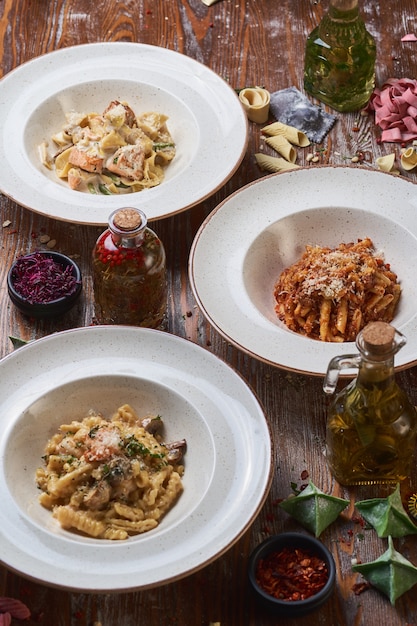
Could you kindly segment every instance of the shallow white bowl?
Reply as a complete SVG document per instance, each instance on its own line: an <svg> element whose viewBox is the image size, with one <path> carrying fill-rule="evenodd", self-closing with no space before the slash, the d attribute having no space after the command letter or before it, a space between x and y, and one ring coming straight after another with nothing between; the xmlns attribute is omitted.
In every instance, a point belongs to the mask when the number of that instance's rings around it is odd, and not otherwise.
<svg viewBox="0 0 417 626"><path fill-rule="evenodd" d="M377 171L346 167L312 167L266 177L239 190L224 201L208 216L196 235L190 254L189 273L193 292L203 313L214 327L233 344L260 360L297 372L318 375L325 374L329 361L336 355L356 353L355 343L351 342L333 344L310 339L289 330L276 316L273 293L275 284L284 269L299 259L307 243L332 247L369 236L396 273L402 287L402 294L393 325L407 336L407 345L395 356L398 368L411 367L417 360L417 293L415 289L415 269L417 265L417 186L410 181Z"/></svg>
<svg viewBox="0 0 417 626"><path fill-rule="evenodd" d="M244 156L247 144L248 125L246 116L235 92L229 84L207 67L180 53L160 47L128 42L87 44L61 49L36 58L16 68L1 80L0 119L0 155L2 163L0 174L0 188L4 193L23 206L56 219L87 224L106 224L109 215L114 209L131 204L143 209L149 221L175 214L193 206L212 194L224 184L236 170ZM80 112L102 111L114 99L126 100L137 114L152 110L167 114L168 125L177 147L176 157L166 169L164 180L159 186L132 194L108 196L72 191L66 183L41 164L38 149L40 144L62 129L66 113L72 110Z"/></svg>
<svg viewBox="0 0 417 626"><path fill-rule="evenodd" d="M212 354L192 343L166 333L138 328L100 326L58 333L24 346L0 361L0 529L1 561L8 567L50 585L87 591L118 591L156 586L182 577L199 569L226 551L252 523L267 495L272 475L270 433L261 407L251 391L238 374ZM50 513L39 504L35 477L47 441L62 423L85 417L90 408L110 417L123 403L130 403L140 417L149 412L161 414L165 425L166 440L186 439L184 491L175 505L154 530L122 541L110 541L86 537L62 529Z"/></svg>

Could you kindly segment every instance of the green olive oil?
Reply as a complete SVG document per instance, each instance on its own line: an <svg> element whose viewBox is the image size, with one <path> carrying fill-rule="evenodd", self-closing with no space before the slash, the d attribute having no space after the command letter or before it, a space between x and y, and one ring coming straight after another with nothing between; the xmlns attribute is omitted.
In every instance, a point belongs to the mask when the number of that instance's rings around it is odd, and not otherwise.
<svg viewBox="0 0 417 626"><path fill-rule="evenodd" d="M324 103L341 112L354 111L363 108L368 102L375 85L375 70L376 46L374 38L367 30L359 13L358 0L331 0L329 10L320 23L307 38L305 55L304 86L306 91Z"/></svg>
<svg viewBox="0 0 417 626"><path fill-rule="evenodd" d="M348 384L346 388L336 394L330 407L327 421L326 450L328 464L335 478L343 485L395 484L403 480L409 475L416 442L417 428L417 411L406 394L397 384L394 375L394 354L404 343L394 341L394 334L389 335L389 328L399 337L404 337L391 326L383 322L372 322L358 336L357 344L361 353L358 361L358 377ZM381 341L377 345L368 331L376 332ZM341 357L335 357L329 366L330 371L334 376L334 361Z"/></svg>

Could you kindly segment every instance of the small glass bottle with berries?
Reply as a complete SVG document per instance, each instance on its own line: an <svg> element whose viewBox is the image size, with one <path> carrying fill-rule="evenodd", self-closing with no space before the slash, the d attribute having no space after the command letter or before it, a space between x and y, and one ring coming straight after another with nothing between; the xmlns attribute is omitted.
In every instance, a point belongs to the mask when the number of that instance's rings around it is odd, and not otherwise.
<svg viewBox="0 0 417 626"><path fill-rule="evenodd" d="M163 329L166 323L167 303L166 258L164 246L154 231L148 227L146 215L139 209L128 207L115 210L109 217L108 228L98 238L93 253L93 283L96 321L100 324L112 324L129 325L159 329Z"/></svg>

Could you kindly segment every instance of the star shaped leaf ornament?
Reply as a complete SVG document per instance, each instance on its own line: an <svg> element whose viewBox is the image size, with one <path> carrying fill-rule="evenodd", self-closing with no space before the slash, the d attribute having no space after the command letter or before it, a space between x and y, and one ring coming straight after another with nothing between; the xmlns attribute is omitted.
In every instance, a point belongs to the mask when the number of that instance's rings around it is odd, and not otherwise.
<svg viewBox="0 0 417 626"><path fill-rule="evenodd" d="M326 494L315 486L311 480L307 487L296 496L290 496L281 502L279 506L292 516L317 537L331 524L348 505L350 501Z"/></svg>
<svg viewBox="0 0 417 626"><path fill-rule="evenodd" d="M379 537L385 537L389 536L396 537L401 537L411 534L417 534L417 526L412 522L403 506L400 493L399 483L394 492L386 498L377 498L361 501L356 503L356 507L358 511L362 516L376 531Z"/></svg>
<svg viewBox="0 0 417 626"><path fill-rule="evenodd" d="M353 565L352 570L361 574L376 588L388 597L393 606L397 599L417 583L417 568L394 549L392 536L388 536L388 547L387 551L374 561L366 563Z"/></svg>

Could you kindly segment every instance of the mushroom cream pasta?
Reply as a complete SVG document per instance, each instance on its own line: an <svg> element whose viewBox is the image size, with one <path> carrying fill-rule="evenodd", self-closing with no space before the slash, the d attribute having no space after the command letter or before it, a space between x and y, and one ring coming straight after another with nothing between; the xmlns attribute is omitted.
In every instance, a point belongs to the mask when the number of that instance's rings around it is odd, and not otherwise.
<svg viewBox="0 0 417 626"><path fill-rule="evenodd" d="M101 114L95 112L85 113L71 112L66 114L66 125L50 139L54 148L53 155L49 151L49 145L46 141L40 145L40 154L43 165L49 169L54 170L59 178L67 181L71 189L108 195L136 192L158 185L162 182L166 166L173 160L176 151L174 142L166 124L168 116L155 112L148 112L137 116L127 103L113 100Z"/></svg>
<svg viewBox="0 0 417 626"><path fill-rule="evenodd" d="M279 318L291 330L321 341L332 342L354 341L359 331L370 321L382 321L389 322L393 319L396 307L400 297L401 288L397 281L397 276L390 268L381 255L376 253L370 237L353 243L343 243L334 248L307 245L302 258L282 272L274 288L275 310Z"/></svg>
<svg viewBox="0 0 417 626"><path fill-rule="evenodd" d="M110 420L105 419L102 415L92 412L86 417L61 426L59 430L47 443L44 456L44 466L39 468L36 473L37 486L43 491L39 497L40 503L50 511L63 528L79 532L95 538L117 540L127 539L131 535L143 533L156 527L164 515L175 503L183 490L182 479L184 468L181 462L186 448L185 440L164 444L162 437L163 422L160 416L146 416L140 420L130 405L122 405Z"/></svg>

